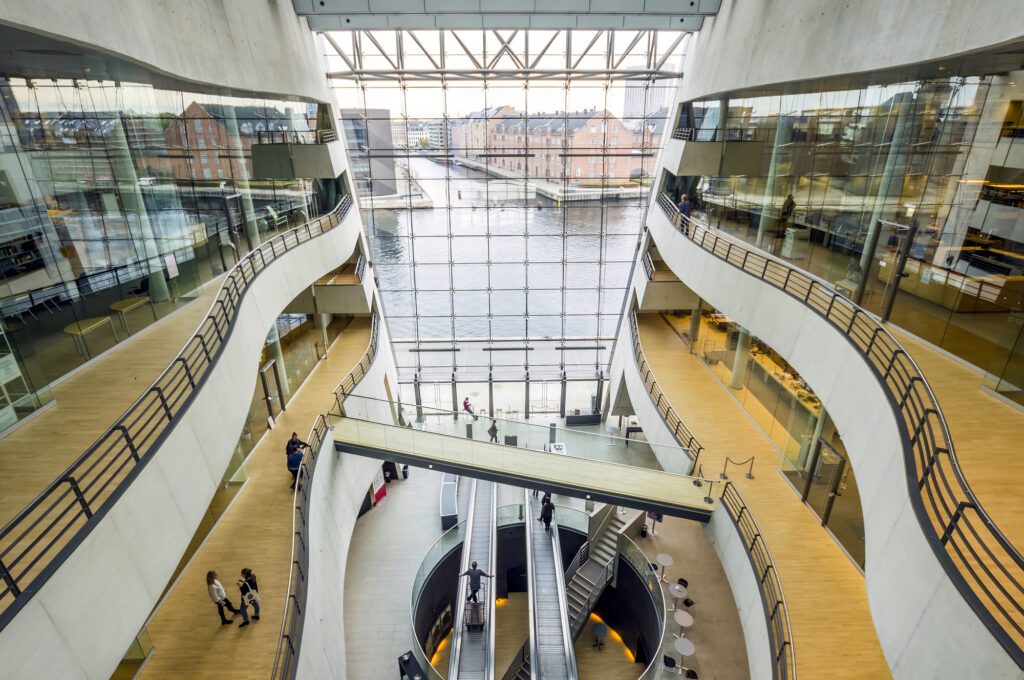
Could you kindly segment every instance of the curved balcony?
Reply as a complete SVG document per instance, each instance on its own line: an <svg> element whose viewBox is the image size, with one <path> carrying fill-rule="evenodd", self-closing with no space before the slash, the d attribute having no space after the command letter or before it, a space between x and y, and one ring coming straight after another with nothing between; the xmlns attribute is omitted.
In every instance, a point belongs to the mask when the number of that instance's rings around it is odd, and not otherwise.
<svg viewBox="0 0 1024 680"><path fill-rule="evenodd" d="M268 325L297 293L351 254L360 234L358 219L347 198L329 214L269 240L243 258L227 275L207 317L171 364L144 393L107 431L37 498L0 531L0 653L16 675L108 675L145 620L195 530L224 471L244 416L255 378L254 366ZM71 612L86 607L91 618L109 623L103 636L96 636L88 620Z"/></svg>
<svg viewBox="0 0 1024 680"><path fill-rule="evenodd" d="M763 534L734 484L727 481L708 529L725 570L741 613L760 605L763 610L763 622L753 620L748 616L741 616L752 677L770 677L776 680L791 680L797 677L796 657L789 615L778 574ZM681 428L696 443L696 438L682 424L678 415L659 385L645 357L634 309L629 313L629 323L633 357L645 389L665 425L674 433ZM701 469L694 457L695 478L702 478ZM737 553L746 555L747 561L729 558ZM729 524L721 523L721 509L725 511ZM647 428L649 419L641 419Z"/></svg>
<svg viewBox="0 0 1024 680"><path fill-rule="evenodd" d="M694 220L684 220L664 195L649 219L651 232L667 262L695 292L761 338L787 359L815 390L843 434L861 489L865 525L867 594L878 635L891 670L900 677L1018 677L1024 665L1024 607L1022 603L1024 560L983 511L961 472L942 412L924 376L904 349L876 319L833 290L829 284ZM956 644L936 643L952 634Z"/></svg>
<svg viewBox="0 0 1024 680"><path fill-rule="evenodd" d="M286 604L271 677L275 679L282 678L294 678L297 671L297 653L301 645L309 587L310 528L312 483L324 444L331 448L330 428L324 415L320 415L315 421L306 440L309 453L304 456L297 479L292 527L292 542ZM367 373L377 355L379 339L379 318L375 313L372 318L371 338L365 353L360 361L341 382L332 394L338 413L343 399L352 392Z"/></svg>

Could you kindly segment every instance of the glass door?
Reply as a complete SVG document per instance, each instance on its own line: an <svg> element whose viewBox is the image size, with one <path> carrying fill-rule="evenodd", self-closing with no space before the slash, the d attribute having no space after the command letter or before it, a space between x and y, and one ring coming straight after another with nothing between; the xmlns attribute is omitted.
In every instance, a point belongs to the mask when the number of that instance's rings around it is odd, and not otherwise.
<svg viewBox="0 0 1024 680"><path fill-rule="evenodd" d="M822 439L819 439L818 455L813 467L813 471L806 492L805 500L812 509L819 517L823 524L827 523L834 499L846 465L846 459L842 454Z"/></svg>
<svg viewBox="0 0 1024 680"><path fill-rule="evenodd" d="M281 397L282 392L278 370L275 360L270 360L260 368L260 382L262 386L268 416L271 422L275 421L284 408Z"/></svg>

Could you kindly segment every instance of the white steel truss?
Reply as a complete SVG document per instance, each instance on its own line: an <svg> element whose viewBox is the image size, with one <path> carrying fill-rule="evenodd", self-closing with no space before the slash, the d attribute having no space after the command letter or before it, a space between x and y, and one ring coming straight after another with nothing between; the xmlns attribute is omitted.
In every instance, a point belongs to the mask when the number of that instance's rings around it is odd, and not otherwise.
<svg viewBox="0 0 1024 680"><path fill-rule="evenodd" d="M325 56L344 67L327 73L329 78L362 81L527 79L532 80L552 79L561 81L622 79L650 81L679 78L689 31L629 30L559 30L547 31L525 30L357 30L323 31Z"/></svg>

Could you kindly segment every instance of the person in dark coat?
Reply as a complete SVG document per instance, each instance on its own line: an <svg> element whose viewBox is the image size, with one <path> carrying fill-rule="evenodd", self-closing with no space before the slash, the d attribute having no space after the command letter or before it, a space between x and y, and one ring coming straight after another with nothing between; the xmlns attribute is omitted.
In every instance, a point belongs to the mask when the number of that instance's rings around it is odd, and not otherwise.
<svg viewBox="0 0 1024 680"><path fill-rule="evenodd" d="M689 221L691 214L691 204L687 194L683 194L677 206L679 211L686 221Z"/></svg>
<svg viewBox="0 0 1024 680"><path fill-rule="evenodd" d="M304 450L309 445L300 440L297 433L293 432L291 437L286 444L286 466L292 477L291 489L295 488L298 473L300 468Z"/></svg>
<svg viewBox="0 0 1024 680"><path fill-rule="evenodd" d="M494 443L498 443L498 429L496 421L492 419L492 423L490 427L487 431L490 437L490 442Z"/></svg>
<svg viewBox="0 0 1024 680"><path fill-rule="evenodd" d="M544 522L545 528L546 531L550 531L550 526L553 516L554 506L549 497L542 502L541 515L538 520Z"/></svg>

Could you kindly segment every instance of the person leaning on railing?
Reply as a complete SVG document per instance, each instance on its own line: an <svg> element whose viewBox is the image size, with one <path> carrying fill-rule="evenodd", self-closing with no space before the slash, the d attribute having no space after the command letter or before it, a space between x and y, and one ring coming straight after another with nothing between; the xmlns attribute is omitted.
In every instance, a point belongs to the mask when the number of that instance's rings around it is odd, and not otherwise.
<svg viewBox="0 0 1024 680"><path fill-rule="evenodd" d="M303 451L309 445L299 439L297 432L293 432L291 437L286 444L286 462L288 471L292 474L293 481L290 488L294 490L297 478L303 455Z"/></svg>

